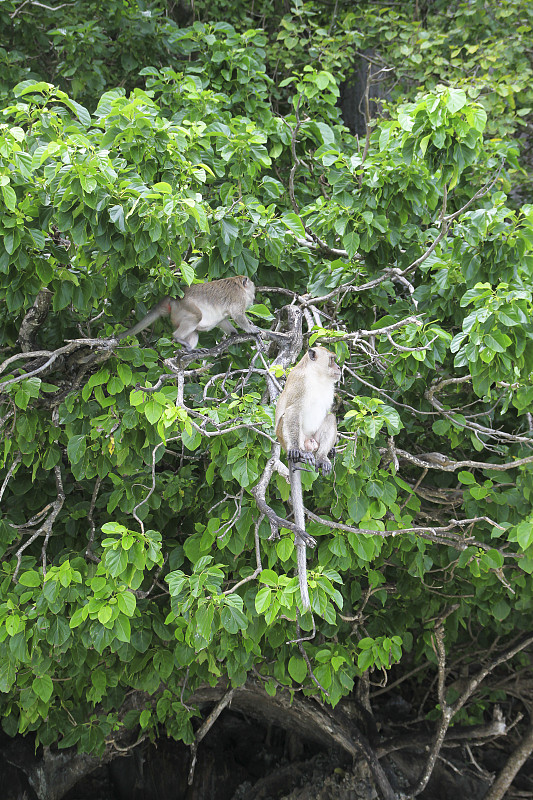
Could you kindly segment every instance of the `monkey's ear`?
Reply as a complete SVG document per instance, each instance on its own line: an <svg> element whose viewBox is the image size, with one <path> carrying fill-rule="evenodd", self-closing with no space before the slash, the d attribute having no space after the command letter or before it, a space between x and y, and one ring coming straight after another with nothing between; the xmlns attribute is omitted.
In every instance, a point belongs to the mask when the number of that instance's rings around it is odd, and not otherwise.
<svg viewBox="0 0 533 800"><path fill-rule="evenodd" d="M248 283L248 279L247 277L243 277L242 279L242 283L243 287L246 287Z"/></svg>
<svg viewBox="0 0 533 800"><path fill-rule="evenodd" d="M309 358L312 360L316 360L318 356L317 351L311 348L308 350Z"/></svg>

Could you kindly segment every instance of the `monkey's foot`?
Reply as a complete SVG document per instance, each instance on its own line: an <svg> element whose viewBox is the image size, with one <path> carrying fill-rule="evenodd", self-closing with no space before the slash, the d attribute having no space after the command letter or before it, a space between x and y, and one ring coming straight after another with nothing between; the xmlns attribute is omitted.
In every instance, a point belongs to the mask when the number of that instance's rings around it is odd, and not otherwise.
<svg viewBox="0 0 533 800"><path fill-rule="evenodd" d="M328 457L323 457L325 458L320 458L316 460L315 467L317 471L321 471L323 475L327 475L331 473L332 469L332 464Z"/></svg>
<svg viewBox="0 0 533 800"><path fill-rule="evenodd" d="M289 449L287 452L288 460L293 463L301 462L311 464L313 467L315 464L315 457L312 452L304 451L294 448L296 449Z"/></svg>
<svg viewBox="0 0 533 800"><path fill-rule="evenodd" d="M311 548L315 548L317 543L316 539L315 539L305 531L299 529L295 534L296 545L298 541L306 546Z"/></svg>

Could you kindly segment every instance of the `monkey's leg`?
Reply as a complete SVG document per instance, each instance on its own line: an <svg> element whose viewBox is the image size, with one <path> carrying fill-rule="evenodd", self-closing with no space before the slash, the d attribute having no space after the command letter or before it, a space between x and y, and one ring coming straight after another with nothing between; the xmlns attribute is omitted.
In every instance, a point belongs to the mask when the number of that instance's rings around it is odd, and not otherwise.
<svg viewBox="0 0 533 800"><path fill-rule="evenodd" d="M301 480L301 476L299 471L294 464L289 464L291 492L291 500L295 524L303 531L305 531L305 521ZM294 536L297 556L297 569L303 612L311 609L308 590L306 555L306 546L301 536L296 532Z"/></svg>
<svg viewBox="0 0 533 800"><path fill-rule="evenodd" d="M173 336L176 341L189 349L194 349L198 341L198 335L197 328L202 318L201 312L191 303L187 304L181 303L177 314L172 316L172 321L176 326Z"/></svg>
<svg viewBox="0 0 533 800"><path fill-rule="evenodd" d="M315 434L313 438L318 442L318 448L315 455L315 463L317 470L321 470L324 475L329 474L333 468L329 456L330 451L334 448L335 443L337 439L337 431L336 418L333 413L329 413L319 429Z"/></svg>
<svg viewBox="0 0 533 800"><path fill-rule="evenodd" d="M315 465L315 456L312 450L306 449L305 438L301 429L301 413L296 405L288 407L285 411L282 418L283 432L283 440L286 444L286 448L288 460L293 463L302 462Z"/></svg>

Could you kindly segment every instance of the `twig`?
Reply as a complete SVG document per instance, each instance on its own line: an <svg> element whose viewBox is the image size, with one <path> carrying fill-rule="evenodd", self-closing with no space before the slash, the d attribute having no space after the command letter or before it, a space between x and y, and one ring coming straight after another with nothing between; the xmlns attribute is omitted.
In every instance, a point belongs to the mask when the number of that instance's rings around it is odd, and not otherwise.
<svg viewBox="0 0 533 800"><path fill-rule="evenodd" d="M94 540L96 529L94 521L94 510L98 494L102 481L102 477L97 477L91 499L88 515L88 519L90 526L90 534L85 553L86 557L90 559L100 561L94 555L92 551L92 545Z"/></svg>
<svg viewBox="0 0 533 800"><path fill-rule="evenodd" d="M204 722L196 734L195 741L190 747L191 753L191 761L188 778L188 785L192 786L194 778L194 774L196 763L198 745L209 731L222 712L231 702L235 689L228 690Z"/></svg>
<svg viewBox="0 0 533 800"><path fill-rule="evenodd" d="M297 612L296 627L297 639L287 642L287 644L296 643L301 654L306 664L308 672L312 680L320 691L322 691L326 697L330 697L329 692L320 684L313 671L309 657L303 645L303 641L310 641L316 636L316 627L314 617L312 618L313 624L312 634L307 637L302 637L298 614Z"/></svg>
<svg viewBox="0 0 533 800"><path fill-rule="evenodd" d="M153 448L152 457L152 485L150 488L146 497L135 506L132 512L133 516L140 526L142 534L144 535L144 524L137 514L137 510L146 503L155 490L156 481L155 474L155 460L157 452L160 447L164 446L165 442L160 442Z"/></svg>
<svg viewBox="0 0 533 800"><path fill-rule="evenodd" d="M16 469L22 458L22 453L18 452L11 466L8 471L0 489L0 501L1 501L5 490L10 479L14 473Z"/></svg>
<svg viewBox="0 0 533 800"><path fill-rule="evenodd" d="M43 571L43 576L46 576L46 554L47 546L55 520L62 508L65 499L65 495L63 486L61 470L57 464L54 469L56 480L57 498L54 502L52 511L50 515L43 525L42 528L45 534L44 542L42 546L41 555Z"/></svg>
<svg viewBox="0 0 533 800"><path fill-rule="evenodd" d="M42 524L16 552L17 563L12 578L13 582L16 583L21 564L22 556L23 552L41 535L45 536L41 552L43 571L43 575L46 575L46 549L52 530L55 521L62 508L65 499L61 471L59 466L55 466L54 471L56 479L56 485L57 495L56 500L46 506L45 512L49 514ZM44 513L40 511L39 516Z"/></svg>
<svg viewBox="0 0 533 800"><path fill-rule="evenodd" d="M256 564L256 568L252 574L244 578L238 582L230 589L223 592L223 595L228 595L233 593L243 585L257 578L262 571L262 566L259 535L259 527L265 515L261 514L255 524L254 534L255 544Z"/></svg>

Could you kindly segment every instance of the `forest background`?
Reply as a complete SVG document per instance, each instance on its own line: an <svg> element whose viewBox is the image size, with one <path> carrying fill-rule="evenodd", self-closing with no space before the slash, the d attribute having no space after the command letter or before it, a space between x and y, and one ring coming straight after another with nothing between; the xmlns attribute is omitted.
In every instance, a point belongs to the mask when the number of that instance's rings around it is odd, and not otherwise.
<svg viewBox="0 0 533 800"><path fill-rule="evenodd" d="M191 746L193 769L199 743L215 720L199 727L208 710L237 709L364 760L381 798L432 796L426 788L437 765L459 754L475 783L471 797L532 797L533 780L526 770L511 784L532 750L533 385L531 148L533 5L525 0L450 2L244 2L145 3L129 1L48 3L5 0L0 6L0 199L0 509L0 700L6 759L23 769L38 798L64 798L77 780L125 750L170 737ZM302 348L315 342L335 350L344 372L335 403L340 437L332 477L303 473L308 533L318 541L307 562L312 613L300 614L289 490L273 429L275 397ZM114 339L166 294L178 297L188 283L238 274L250 276L259 288L251 315L256 324L286 333L284 346L245 333L224 341L219 332L200 336L210 354L181 355L164 320L135 339ZM409 777L389 759L407 747L419 770Z"/></svg>

